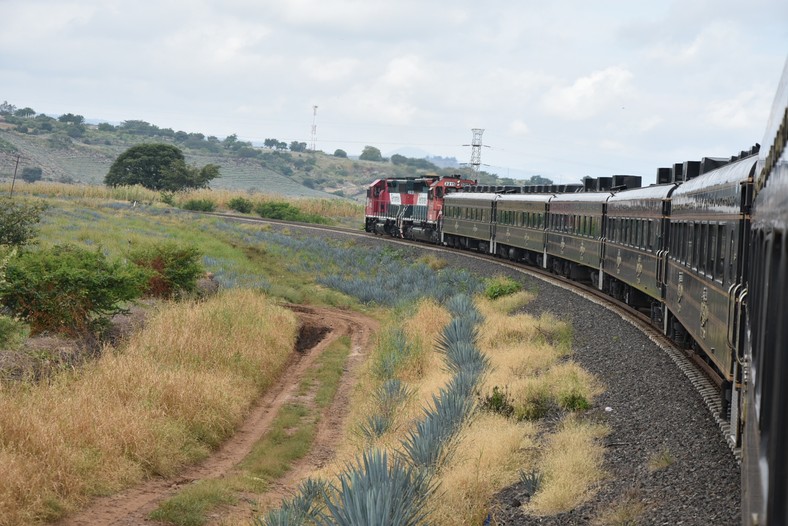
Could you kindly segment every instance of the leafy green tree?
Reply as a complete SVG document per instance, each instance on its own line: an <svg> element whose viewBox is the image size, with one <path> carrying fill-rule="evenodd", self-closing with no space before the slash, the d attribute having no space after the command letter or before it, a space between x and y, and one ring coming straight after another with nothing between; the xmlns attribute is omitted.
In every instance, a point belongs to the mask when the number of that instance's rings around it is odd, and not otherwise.
<svg viewBox="0 0 788 526"><path fill-rule="evenodd" d="M290 151L295 152L302 152L306 151L307 147L307 143L305 142L292 141L289 146Z"/></svg>
<svg viewBox="0 0 788 526"><path fill-rule="evenodd" d="M103 122L98 124L98 129L99 131L112 132L116 131L116 127L112 124Z"/></svg>
<svg viewBox="0 0 788 526"><path fill-rule="evenodd" d="M105 324L109 316L122 311L121 304L139 296L148 274L138 267L109 261L100 249L93 251L72 245L61 245L35 252L26 252L8 262L5 271L5 278L0 287L0 302L14 314L29 324L34 333L51 331L73 335L82 334L100 327Z"/></svg>
<svg viewBox="0 0 788 526"><path fill-rule="evenodd" d="M347 158L347 152L341 149L336 149L334 153L333 152L333 156L341 158Z"/></svg>
<svg viewBox="0 0 788 526"><path fill-rule="evenodd" d="M42 176L42 169L39 167L24 167L21 173L21 177L25 182L32 183L36 181L41 180Z"/></svg>
<svg viewBox="0 0 788 526"><path fill-rule="evenodd" d="M364 148L359 158L361 160L380 162L384 160L379 149L375 147L367 145Z"/></svg>
<svg viewBox="0 0 788 526"><path fill-rule="evenodd" d="M10 104L6 101L4 101L0 106L0 115L12 115L14 114L16 110L16 106L12 104Z"/></svg>
<svg viewBox="0 0 788 526"><path fill-rule="evenodd" d="M224 138L222 142L223 147L227 149L234 150L241 146L240 145L236 134L232 134Z"/></svg>
<svg viewBox="0 0 788 526"><path fill-rule="evenodd" d="M397 165L402 165L407 163L408 159L408 158L402 155L398 154L393 154L395 155L392 155L390 161L391 159L392 164Z"/></svg>
<svg viewBox="0 0 788 526"><path fill-rule="evenodd" d="M208 164L201 168L186 165L182 151L174 145L154 143L133 146L120 155L112 165L105 179L105 185L112 186L133 185L138 184L150 189L160 191L178 191L190 188L203 188L208 186L209 182L220 175L218 165Z"/></svg>
<svg viewBox="0 0 788 526"><path fill-rule="evenodd" d="M29 118L35 115L36 113L33 109L29 107L26 107L16 110L13 115L24 118Z"/></svg>
<svg viewBox="0 0 788 526"><path fill-rule="evenodd" d="M57 119L62 123L71 124L84 124L84 117L81 115L77 115L70 113L62 115Z"/></svg>
<svg viewBox="0 0 788 526"><path fill-rule="evenodd" d="M278 147L279 143L278 139L272 138L266 138L263 143L265 147L271 148L274 149Z"/></svg>
<svg viewBox="0 0 788 526"><path fill-rule="evenodd" d="M67 127L66 133L69 137L73 138L77 138L81 137L85 134L86 130L85 126L82 124L75 124Z"/></svg>
<svg viewBox="0 0 788 526"><path fill-rule="evenodd" d="M136 135L151 136L157 135L159 131L158 127L142 120L126 120L119 125L117 130Z"/></svg>
<svg viewBox="0 0 788 526"><path fill-rule="evenodd" d="M32 203L28 203L8 198L0 198L0 245L21 246L27 244L35 237L37 225L40 221L42 213L46 207L42 204Z"/></svg>
<svg viewBox="0 0 788 526"><path fill-rule="evenodd" d="M554 183L551 179L543 177L538 175L534 175L525 181L525 185L551 185Z"/></svg>

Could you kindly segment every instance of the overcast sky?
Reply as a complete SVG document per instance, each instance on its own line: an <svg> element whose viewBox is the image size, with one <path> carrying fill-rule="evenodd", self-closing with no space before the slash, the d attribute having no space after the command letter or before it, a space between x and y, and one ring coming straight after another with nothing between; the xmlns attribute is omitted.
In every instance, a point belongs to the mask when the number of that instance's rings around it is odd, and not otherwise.
<svg viewBox="0 0 788 526"><path fill-rule="evenodd" d="M224 137L235 132L241 139L259 142L269 137L311 143L313 106L317 105L317 148L332 154L337 147L356 155L368 144L387 154L406 147L469 162L472 128L483 128L482 169L504 176L521 177L539 174L560 182L576 182L586 175L637 174L652 182L657 167L707 156L727 157L762 140L767 118L788 51L788 0L587 1L479 0L0 0L0 100L55 116L69 112L114 123L138 118L163 127Z"/></svg>

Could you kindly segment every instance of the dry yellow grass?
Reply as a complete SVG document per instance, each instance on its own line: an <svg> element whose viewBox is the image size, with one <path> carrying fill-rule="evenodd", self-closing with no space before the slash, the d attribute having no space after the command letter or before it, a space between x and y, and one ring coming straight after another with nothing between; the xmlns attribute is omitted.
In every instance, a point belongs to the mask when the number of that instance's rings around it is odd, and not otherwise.
<svg viewBox="0 0 788 526"><path fill-rule="evenodd" d="M220 209L228 209L228 204L231 199L242 196L256 204L273 201L286 202L296 207L305 213L331 218L363 218L363 205L344 199L333 199L297 198L271 194L251 194L247 192L219 189L200 189L175 193L175 203L179 206L192 199L208 199L216 203ZM145 203L162 202L161 192L150 190L138 185L132 186L109 187L101 185L79 185L50 182L25 183L24 181L15 181L14 193L42 195L52 197L60 197L130 201ZM0 191L10 192L11 183L1 183Z"/></svg>
<svg viewBox="0 0 788 526"><path fill-rule="evenodd" d="M255 204L270 202L287 202L305 213L318 215L331 218L344 218L363 217L363 205L344 199L326 199L288 197L274 194L261 194L257 193L251 194L247 192L221 189L199 189L176 193L175 203L180 206L187 201L195 199L207 199L213 201L220 208L225 209L229 208L229 201L234 198L242 197L251 201Z"/></svg>
<svg viewBox="0 0 788 526"><path fill-rule="evenodd" d="M499 415L484 413L475 418L460 434L455 452L438 474L439 490L430 503L430 522L439 526L468 525L481 525L489 512L493 494L517 480L519 471L533 465L535 453L535 437L539 429L535 424L526 422L518 423Z"/></svg>
<svg viewBox="0 0 788 526"><path fill-rule="evenodd" d="M604 449L599 440L610 432L605 426L584 422L569 415L556 432L548 437L539 465L545 481L527 506L529 511L538 515L547 515L560 513L573 509L590 497L605 475L602 469Z"/></svg>
<svg viewBox="0 0 788 526"><path fill-rule="evenodd" d="M525 290L521 290L512 294L503 296L493 301L484 299L477 302L483 312L487 313L492 312L498 312L504 314L511 314L527 304L535 298L535 294Z"/></svg>
<svg viewBox="0 0 788 526"><path fill-rule="evenodd" d="M160 193L147 189L139 185L118 187L113 188L101 185L79 185L40 181L33 183L27 183L17 180L14 186L14 192L21 194L33 194L54 197L91 198L146 202L152 202L161 200ZM11 183L2 183L0 187L2 191L10 191Z"/></svg>
<svg viewBox="0 0 788 526"><path fill-rule="evenodd" d="M34 523L53 518L84 503L89 496L112 492L152 474L171 474L183 465L203 457L233 431L260 392L280 374L295 342L296 320L291 312L273 305L262 296L248 291L231 291L204 302L168 305L151 318L149 325L120 352L106 351L100 360L76 372L55 377L48 385L5 386L0 395L0 463L4 470L0 482L0 524Z"/></svg>

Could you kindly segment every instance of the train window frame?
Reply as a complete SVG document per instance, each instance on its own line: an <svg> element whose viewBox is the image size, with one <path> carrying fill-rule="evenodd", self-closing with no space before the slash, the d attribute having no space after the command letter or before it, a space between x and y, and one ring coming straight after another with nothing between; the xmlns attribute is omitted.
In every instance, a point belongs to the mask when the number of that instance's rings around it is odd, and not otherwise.
<svg viewBox="0 0 788 526"><path fill-rule="evenodd" d="M643 236L644 226L644 222L641 218L635 221L637 225L636 230L636 247L642 249L644 244Z"/></svg>
<svg viewBox="0 0 788 526"><path fill-rule="evenodd" d="M725 274L725 249L724 251L725 243L726 225L722 223L718 225L717 254L715 273L720 283L726 283ZM727 282L731 282L729 278Z"/></svg>
<svg viewBox="0 0 788 526"><path fill-rule="evenodd" d="M646 247L645 247L648 252L653 252L652 224L653 220L649 218L646 222Z"/></svg>
<svg viewBox="0 0 788 526"><path fill-rule="evenodd" d="M698 255L697 264L698 272L705 275L707 274L707 263L708 241L708 223L704 221L700 223L700 232L699 243L697 243Z"/></svg>
<svg viewBox="0 0 788 526"><path fill-rule="evenodd" d="M717 281L718 275L716 271L716 262L718 238L718 223L709 223L708 228L708 240L706 257L707 255L707 270L709 277Z"/></svg>

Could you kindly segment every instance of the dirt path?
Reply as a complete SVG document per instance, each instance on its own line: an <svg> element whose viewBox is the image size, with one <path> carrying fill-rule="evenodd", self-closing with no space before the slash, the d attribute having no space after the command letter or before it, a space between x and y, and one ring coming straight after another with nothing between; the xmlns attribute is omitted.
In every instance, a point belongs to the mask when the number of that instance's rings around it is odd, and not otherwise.
<svg viewBox="0 0 788 526"><path fill-rule="evenodd" d="M332 342L345 335L351 337L351 351L341 383L334 401L321 417L313 447L308 455L294 465L292 470L281 480L273 484L273 490L264 497L267 502L275 502L290 493L305 474L330 460L341 433L342 424L347 412L349 396L354 384L358 367L369 348L378 324L375 320L353 312L301 306L290 306L301 320L302 327L299 340L299 352L295 352L278 383L270 388L253 408L243 425L220 449L200 464L186 469L176 477L165 479L157 478L113 496L98 499L87 509L58 523L60 526L149 525L156 523L146 517L162 501L172 496L184 486L198 480L225 476L250 452L254 444L266 433L281 407L295 397L297 388L306 371L313 365L316 359Z"/></svg>

